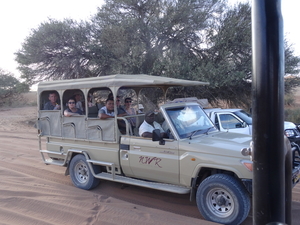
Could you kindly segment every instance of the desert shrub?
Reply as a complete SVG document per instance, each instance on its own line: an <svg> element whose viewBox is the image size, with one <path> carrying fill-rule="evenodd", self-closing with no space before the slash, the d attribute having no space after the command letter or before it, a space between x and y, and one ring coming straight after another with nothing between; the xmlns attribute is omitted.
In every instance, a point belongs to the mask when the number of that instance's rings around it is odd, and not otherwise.
<svg viewBox="0 0 300 225"><path fill-rule="evenodd" d="M293 109L285 109L285 121L288 121L296 123L300 123L300 108L295 108Z"/></svg>
<svg viewBox="0 0 300 225"><path fill-rule="evenodd" d="M295 96L292 94L286 94L284 97L284 104L288 106L293 106L295 103Z"/></svg>
<svg viewBox="0 0 300 225"><path fill-rule="evenodd" d="M13 102L19 101L20 98L22 98L21 94L29 91L29 86L26 84L21 82L13 76L13 74L6 72L0 68L0 107L3 106L10 106L15 103Z"/></svg>

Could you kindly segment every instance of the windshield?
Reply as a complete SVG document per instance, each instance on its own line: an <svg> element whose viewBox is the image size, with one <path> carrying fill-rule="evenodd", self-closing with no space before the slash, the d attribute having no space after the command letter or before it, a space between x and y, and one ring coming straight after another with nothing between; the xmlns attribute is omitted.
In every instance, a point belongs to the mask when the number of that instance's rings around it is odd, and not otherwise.
<svg viewBox="0 0 300 225"><path fill-rule="evenodd" d="M252 119L251 115L243 110L239 110L239 111L232 112L244 121L249 125L252 125Z"/></svg>
<svg viewBox="0 0 300 225"><path fill-rule="evenodd" d="M213 124L201 107L197 105L191 105L193 106L188 106L165 109L168 115L180 138L184 138L189 137L192 135L194 136L198 134L208 133L206 132L216 130Z"/></svg>

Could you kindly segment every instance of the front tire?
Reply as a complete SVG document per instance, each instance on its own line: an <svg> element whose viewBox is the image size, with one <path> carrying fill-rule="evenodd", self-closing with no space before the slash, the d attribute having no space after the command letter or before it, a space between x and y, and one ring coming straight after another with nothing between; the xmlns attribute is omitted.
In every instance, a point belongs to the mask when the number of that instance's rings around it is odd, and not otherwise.
<svg viewBox="0 0 300 225"><path fill-rule="evenodd" d="M198 208L203 217L207 220L212 221L218 223L230 225L236 225L240 224L245 220L249 213L251 205L250 197L247 191L241 182L233 177L229 175L225 174L215 174L205 179L199 186L197 191L196 200Z"/></svg>
<svg viewBox="0 0 300 225"><path fill-rule="evenodd" d="M73 183L76 187L86 190L89 190L94 188L99 184L100 180L94 177L86 161L86 159L84 155L78 154L72 158L69 169L70 173L70 176ZM96 174L100 172L100 170L99 166L92 165L93 170Z"/></svg>

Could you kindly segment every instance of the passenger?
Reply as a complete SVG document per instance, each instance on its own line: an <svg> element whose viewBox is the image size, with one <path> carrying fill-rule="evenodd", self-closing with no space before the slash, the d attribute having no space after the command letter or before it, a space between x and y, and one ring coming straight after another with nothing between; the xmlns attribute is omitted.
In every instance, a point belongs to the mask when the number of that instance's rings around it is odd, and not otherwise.
<svg viewBox="0 0 300 225"><path fill-rule="evenodd" d="M144 106L142 104L138 104L138 110L139 108L138 113L144 113Z"/></svg>
<svg viewBox="0 0 300 225"><path fill-rule="evenodd" d="M117 111L118 115L116 116L121 117L126 116L127 114L126 110L125 110L121 104L120 96L117 96L116 103L117 109L118 113Z"/></svg>
<svg viewBox="0 0 300 225"><path fill-rule="evenodd" d="M106 101L106 102L105 106L100 109L98 113L98 117L101 119L113 118L115 117L114 108L114 102L112 98L108 98Z"/></svg>
<svg viewBox="0 0 300 225"><path fill-rule="evenodd" d="M119 94L116 99L117 112L117 116L119 117L126 116L127 114L125 110L121 105L121 100ZM111 92L108 96L108 99L113 99L113 96Z"/></svg>
<svg viewBox="0 0 300 225"><path fill-rule="evenodd" d="M75 98L69 98L68 101L68 107L64 112L64 116L71 117L69 116L74 116L83 115L83 113L80 109L76 108L76 104L74 103L76 103Z"/></svg>
<svg viewBox="0 0 300 225"><path fill-rule="evenodd" d="M154 111L150 111L145 114L145 119L144 121L139 128L139 135L143 137L152 138L152 133L154 129L159 129L161 137L167 137L167 135L162 128L160 124L154 121L155 112Z"/></svg>
<svg viewBox="0 0 300 225"><path fill-rule="evenodd" d="M99 110L98 117L101 119L113 118L115 117L114 108L114 103L113 99L107 99L106 101L106 105ZM121 133L124 134L126 133L126 125L124 121L122 120L118 120L118 126ZM118 116L120 116L119 114Z"/></svg>
<svg viewBox="0 0 300 225"><path fill-rule="evenodd" d="M136 113L135 109L131 107L132 99L128 97L129 98L125 98L125 104L124 108L128 116L129 115L136 115ZM132 117L133 118L128 118L128 120L131 124L134 129L136 125L136 118Z"/></svg>
<svg viewBox="0 0 300 225"><path fill-rule="evenodd" d="M88 107L92 107L96 105L92 102L92 100L91 96L88 96L87 99L88 103Z"/></svg>
<svg viewBox="0 0 300 225"><path fill-rule="evenodd" d="M82 102L82 93L80 92L75 92L74 95L75 101L76 99L76 108L80 109L83 113L84 110Z"/></svg>
<svg viewBox="0 0 300 225"><path fill-rule="evenodd" d="M49 101L45 104L43 109L46 110L57 110L61 109L60 105L57 102L58 97L56 92L53 92L49 93L49 98L48 96Z"/></svg>

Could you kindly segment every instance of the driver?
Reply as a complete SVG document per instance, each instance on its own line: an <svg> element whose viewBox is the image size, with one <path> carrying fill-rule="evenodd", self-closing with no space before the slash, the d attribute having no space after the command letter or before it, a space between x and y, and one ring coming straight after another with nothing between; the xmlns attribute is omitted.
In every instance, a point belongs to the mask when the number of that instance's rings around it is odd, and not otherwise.
<svg viewBox="0 0 300 225"><path fill-rule="evenodd" d="M139 128L139 135L143 137L152 138L152 133L154 129L159 129L160 131L161 137L167 137L167 135L162 128L160 124L155 121L154 120L155 113L154 111L150 111L145 114L145 119L144 121Z"/></svg>

